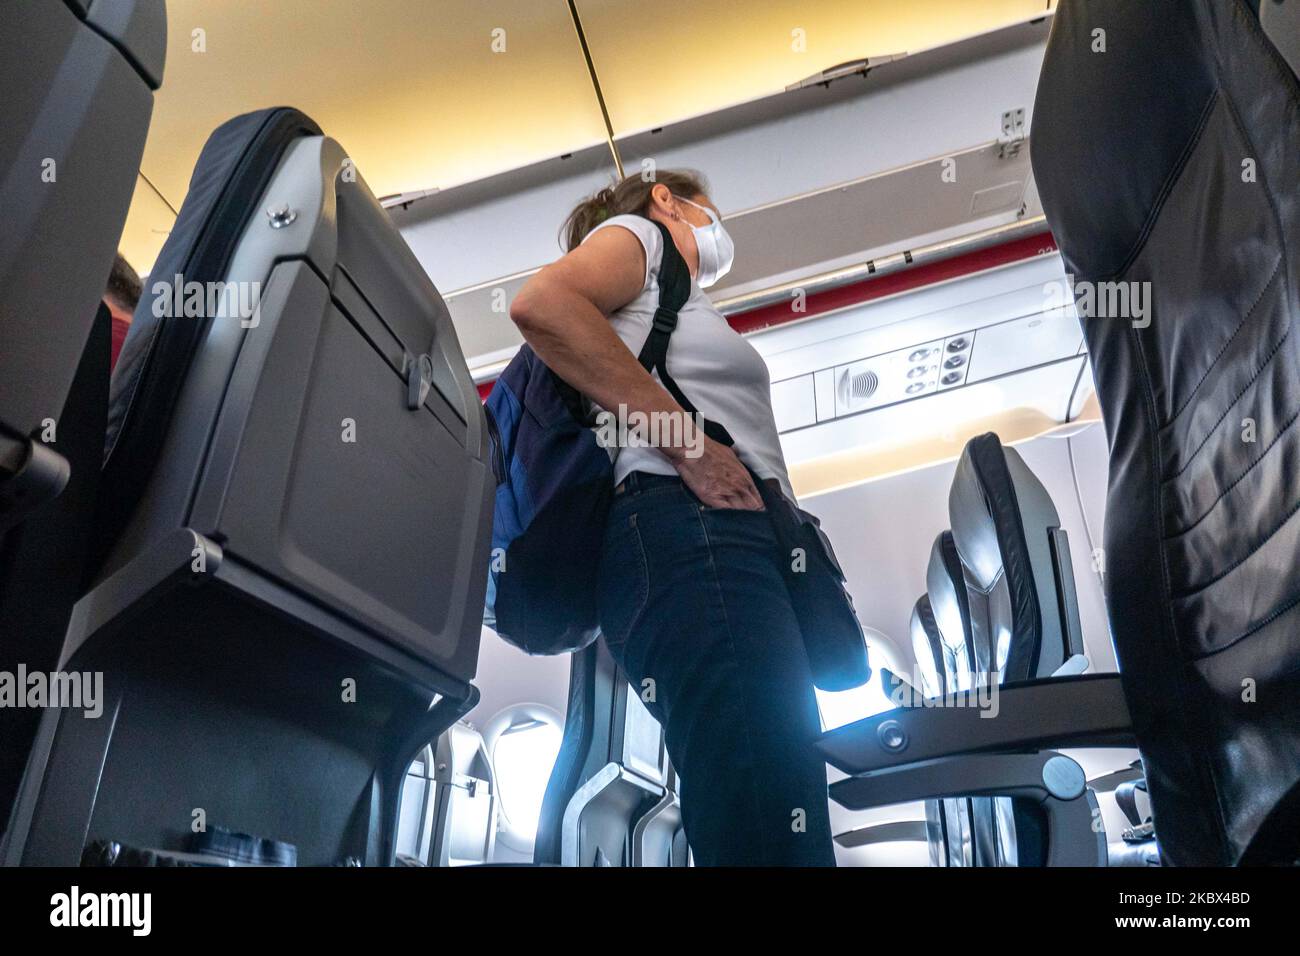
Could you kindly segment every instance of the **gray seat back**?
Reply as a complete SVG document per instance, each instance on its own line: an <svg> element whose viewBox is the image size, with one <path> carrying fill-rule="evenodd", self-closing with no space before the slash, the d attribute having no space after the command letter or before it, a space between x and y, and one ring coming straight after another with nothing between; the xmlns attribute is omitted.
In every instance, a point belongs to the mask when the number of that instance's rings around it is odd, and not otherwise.
<svg viewBox="0 0 1300 956"><path fill-rule="evenodd" d="M499 810L499 795L492 763L481 734L466 722L459 721L443 733L434 744L424 748L408 768L402 793L396 852L426 866L443 867L491 863L496 838Z"/></svg>
<svg viewBox="0 0 1300 956"><path fill-rule="evenodd" d="M988 648L976 649L970 623L970 601L965 585L963 571L951 531L945 530L938 535L932 547L926 573L927 595L941 649L946 692L969 690L977 673L988 670Z"/></svg>
<svg viewBox="0 0 1300 956"><path fill-rule="evenodd" d="M75 613L62 653L65 669L103 674L103 720L67 710L45 715L6 858L32 863L76 863L85 838L172 850L190 828L177 822L198 810L213 824L293 843L304 865L392 859L401 784L412 757L472 706L493 490L482 411L441 298L341 147L295 110L272 109L234 119L211 136L116 369L107 468L109 562Z"/></svg>
<svg viewBox="0 0 1300 956"><path fill-rule="evenodd" d="M77 0L66 3L12 3L0 11L0 89L5 90L0 123L0 204L5 220L0 235L0 396L0 531L25 511L58 493L66 479L66 462L60 465L58 439L32 442L60 417L105 287L136 181L153 106L153 92L161 84L166 41L164 0Z"/></svg>
<svg viewBox="0 0 1300 956"><path fill-rule="evenodd" d="M560 752L545 793L533 861L578 866L685 865L685 854L674 776L668 760L661 728L601 641L572 656L570 691Z"/></svg>
<svg viewBox="0 0 1300 956"><path fill-rule="evenodd" d="M135 184L166 49L164 0L102 0L96 3L11 3L0 9L0 250L0 539L0 673L48 673L56 667L74 602L82 593L100 471L110 359L109 316L101 301ZM6 828L38 726L38 709L4 707L0 713L0 833Z"/></svg>
<svg viewBox="0 0 1300 956"><path fill-rule="evenodd" d="M1276 3L1235 0L1062 0L1055 18L1035 107L1033 163L1045 210L1074 281L1111 452L1105 531L1106 597L1114 645L1146 771L1161 848L1174 865L1294 861L1300 854L1300 511L1295 475L1300 467L1300 338L1294 329L1300 314L1300 81L1262 30L1255 13ZM1093 53L1094 32L1104 22L1110 44L1104 56Z"/></svg>
<svg viewBox="0 0 1300 956"><path fill-rule="evenodd" d="M918 668L919 690L928 697L938 697L944 693L947 685L945 670L945 648L938 630L928 595L922 595L914 605L910 621L910 632L915 660Z"/></svg>

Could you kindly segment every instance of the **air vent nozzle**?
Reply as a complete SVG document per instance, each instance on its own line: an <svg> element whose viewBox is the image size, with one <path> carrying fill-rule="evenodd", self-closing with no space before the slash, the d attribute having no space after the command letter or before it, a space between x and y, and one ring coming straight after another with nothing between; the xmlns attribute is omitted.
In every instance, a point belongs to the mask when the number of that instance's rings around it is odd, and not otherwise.
<svg viewBox="0 0 1300 956"><path fill-rule="evenodd" d="M837 404L842 411L858 410L867 405L880 388L880 378L876 371L859 364L854 367L846 368L840 373L837 383Z"/></svg>
<svg viewBox="0 0 1300 956"><path fill-rule="evenodd" d="M865 400L873 396L879 386L879 378L873 370L867 370L851 376L850 393L852 398L858 400Z"/></svg>

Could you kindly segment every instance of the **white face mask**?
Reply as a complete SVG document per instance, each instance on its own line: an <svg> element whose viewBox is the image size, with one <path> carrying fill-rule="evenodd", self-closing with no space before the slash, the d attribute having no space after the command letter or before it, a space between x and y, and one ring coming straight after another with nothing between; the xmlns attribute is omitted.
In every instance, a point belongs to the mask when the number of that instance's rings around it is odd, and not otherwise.
<svg viewBox="0 0 1300 956"><path fill-rule="evenodd" d="M701 209L710 218L710 224L706 226L691 226L698 250L699 262L696 279L700 288L707 288L713 285L730 271L734 260L734 243L713 210L687 199L676 197L681 201Z"/></svg>

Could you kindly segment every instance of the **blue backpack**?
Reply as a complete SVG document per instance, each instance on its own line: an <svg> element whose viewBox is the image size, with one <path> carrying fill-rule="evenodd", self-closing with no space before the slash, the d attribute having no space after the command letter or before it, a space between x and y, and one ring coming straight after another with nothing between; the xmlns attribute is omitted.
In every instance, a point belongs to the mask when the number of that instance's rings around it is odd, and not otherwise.
<svg viewBox="0 0 1300 956"><path fill-rule="evenodd" d="M606 520L613 493L613 464L609 451L597 443L594 417L585 410L581 395L552 371L525 344L499 377L485 403L497 482L491 552L484 621L504 639L531 654L552 654L582 650L598 636L597 582ZM647 371L657 372L661 382L690 415L696 412L666 370L667 347L691 288L690 274L665 226L656 222L662 236L663 257L659 273L660 296L652 328L638 358ZM720 425L704 422L705 434L730 446L733 440Z"/></svg>

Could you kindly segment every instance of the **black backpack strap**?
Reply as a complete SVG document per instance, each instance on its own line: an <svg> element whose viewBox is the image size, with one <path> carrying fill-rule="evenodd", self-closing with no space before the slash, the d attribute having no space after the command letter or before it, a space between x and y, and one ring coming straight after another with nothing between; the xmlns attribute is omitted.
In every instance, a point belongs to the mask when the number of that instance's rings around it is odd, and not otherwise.
<svg viewBox="0 0 1300 956"><path fill-rule="evenodd" d="M651 220L659 230L662 238L662 257L659 272L660 295L651 330L638 357L638 361L650 372L657 373L660 381L682 408L689 414L703 421L703 430L708 437L730 448L735 441L721 424L703 418L670 375L667 368L667 353L671 338L678 321L678 312L690 296L691 280L688 267L678 251L668 229L663 223Z"/></svg>

